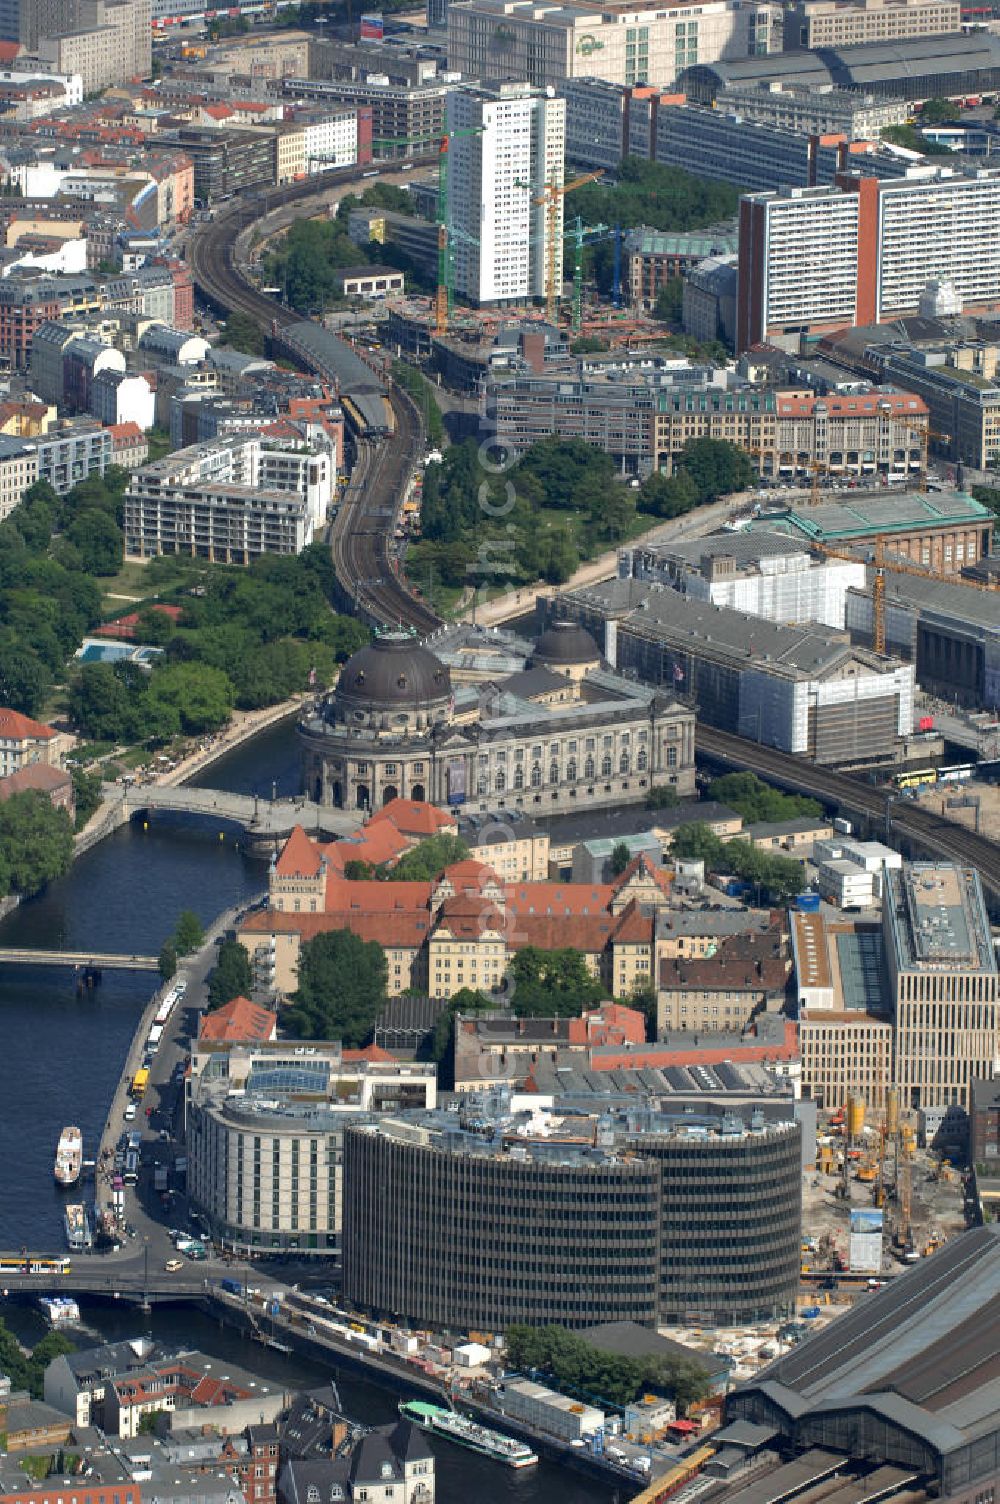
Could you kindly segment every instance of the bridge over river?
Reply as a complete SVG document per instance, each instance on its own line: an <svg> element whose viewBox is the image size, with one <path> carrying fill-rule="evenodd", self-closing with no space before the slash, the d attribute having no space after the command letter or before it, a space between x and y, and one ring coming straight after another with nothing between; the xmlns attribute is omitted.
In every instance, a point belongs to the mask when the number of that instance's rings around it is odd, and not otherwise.
<svg viewBox="0 0 1000 1504"><path fill-rule="evenodd" d="M311 834L334 838L352 834L363 826L363 812L344 810L318 804L305 798L273 800L219 790L186 786L130 785L125 791L121 804L121 823L141 813L170 812L215 819L240 826L252 843L276 847L298 824Z"/></svg>

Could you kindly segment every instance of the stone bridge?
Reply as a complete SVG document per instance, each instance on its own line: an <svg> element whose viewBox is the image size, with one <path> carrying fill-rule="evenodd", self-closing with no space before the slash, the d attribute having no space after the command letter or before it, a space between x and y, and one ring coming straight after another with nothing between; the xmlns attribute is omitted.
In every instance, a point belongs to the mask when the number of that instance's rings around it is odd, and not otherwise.
<svg viewBox="0 0 1000 1504"><path fill-rule="evenodd" d="M176 787L149 785L128 787L122 802L122 822L144 812L169 812L220 820L240 826L253 844L274 847L282 842L296 825L301 825L310 834L334 838L351 834L359 829L363 822L363 813L342 810L318 804L305 798L270 800L218 790L183 786Z"/></svg>

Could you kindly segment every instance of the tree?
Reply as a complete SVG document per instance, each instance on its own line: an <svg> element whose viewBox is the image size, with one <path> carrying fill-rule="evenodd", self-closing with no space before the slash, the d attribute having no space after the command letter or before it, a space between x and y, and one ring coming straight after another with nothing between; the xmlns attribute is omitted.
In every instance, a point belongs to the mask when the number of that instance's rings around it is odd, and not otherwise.
<svg viewBox="0 0 1000 1504"><path fill-rule="evenodd" d="M659 289L654 306L654 317L658 320L674 327L679 326L681 321L684 279L678 275L667 279Z"/></svg>
<svg viewBox="0 0 1000 1504"><path fill-rule="evenodd" d="M428 881L439 875L444 869L469 857L470 849L460 838L447 832L443 832L424 840L403 854L394 867L383 874L395 881Z"/></svg>
<svg viewBox="0 0 1000 1504"><path fill-rule="evenodd" d="M303 1038L341 1039L347 1046L361 1046L368 1037L386 999L388 969L384 952L376 941L365 942L348 930L335 930L319 934L301 945L297 988L283 1021L289 1032Z"/></svg>
<svg viewBox="0 0 1000 1504"><path fill-rule="evenodd" d="M610 859L610 870L613 878L619 877L627 868L631 859L630 849L626 841L620 841L613 848Z"/></svg>
<svg viewBox="0 0 1000 1504"><path fill-rule="evenodd" d="M27 897L40 892L50 881L65 874L71 864L73 855L73 835L67 811L54 809L48 797L40 792L29 791L13 795L0 804L0 847L6 867L7 890Z"/></svg>
<svg viewBox="0 0 1000 1504"><path fill-rule="evenodd" d="M703 860L709 868L720 860L724 844L707 825L701 822L693 822L681 826L674 832L671 843L671 855L685 859Z"/></svg>
<svg viewBox="0 0 1000 1504"><path fill-rule="evenodd" d="M727 440L699 438L687 441L678 460L679 468L688 475L695 485L699 504L704 504L744 489L751 484L755 473L751 459L742 449Z"/></svg>
<svg viewBox="0 0 1000 1504"><path fill-rule="evenodd" d="M427 1057L437 1065L439 1089L452 1089L454 1085L454 1040L455 1018L458 1013L465 1015L493 1011L498 1005L497 1000L470 988L463 988L452 995L437 1018Z"/></svg>
<svg viewBox="0 0 1000 1504"><path fill-rule="evenodd" d="M196 734L219 727L227 721L234 702L234 689L230 677L219 669L198 663L172 663L154 670L147 695L147 707L153 717L164 713L169 720L176 718L184 731Z"/></svg>
<svg viewBox="0 0 1000 1504"><path fill-rule="evenodd" d="M590 975L582 952L571 948L544 951L530 945L517 952L511 964L508 984L510 1000L515 1013L521 1017L577 1017L583 1009L594 1006L606 996L606 990L600 982Z"/></svg>
<svg viewBox="0 0 1000 1504"><path fill-rule="evenodd" d="M0 703L29 716L37 715L53 683L52 674L29 644L20 642L11 632L0 632Z"/></svg>
<svg viewBox="0 0 1000 1504"><path fill-rule="evenodd" d="M173 938L178 956L185 956L201 948L205 939L204 927L198 917L192 910L186 909L179 914Z"/></svg>
<svg viewBox="0 0 1000 1504"><path fill-rule="evenodd" d="M130 741L136 733L147 688L145 676L126 673L126 666L114 667L108 664L84 664L70 686L69 709L74 722L85 735L96 740L122 742Z"/></svg>
<svg viewBox="0 0 1000 1504"><path fill-rule="evenodd" d="M71 773L73 787L76 818L75 822L77 831L82 829L101 804L102 794L102 781L100 773L91 773L80 767L74 767Z"/></svg>
<svg viewBox="0 0 1000 1504"><path fill-rule="evenodd" d="M344 878L349 881L371 880L375 874L375 870L369 862L357 859L353 859L346 862L344 868Z"/></svg>
<svg viewBox="0 0 1000 1504"><path fill-rule="evenodd" d="M959 108L947 99L940 97L934 97L924 102L920 109L919 120L922 125L956 122L960 114Z"/></svg>
<svg viewBox="0 0 1000 1504"><path fill-rule="evenodd" d="M220 1007L239 996L248 996L252 988L252 972L249 954L243 945L233 939L226 939L219 948L217 961L209 979L208 994L208 1005L210 1010Z"/></svg>
<svg viewBox="0 0 1000 1504"><path fill-rule="evenodd" d="M699 502L698 488L690 475L682 470L667 477L657 470L643 482L638 494L638 506L642 511L657 517L671 518L683 515L692 510Z"/></svg>
<svg viewBox="0 0 1000 1504"><path fill-rule="evenodd" d="M647 809L651 810L675 808L679 803L679 797L674 787L670 785L656 785L649 790L645 801Z"/></svg>
<svg viewBox="0 0 1000 1504"><path fill-rule="evenodd" d="M602 1350L577 1333L556 1325L534 1327L515 1325L505 1333L507 1360L510 1367L544 1372L556 1379L559 1387L588 1398L595 1397L610 1406L621 1408L636 1398L643 1390L651 1388L674 1398L681 1410L708 1392L709 1375L697 1358L645 1356L636 1358L622 1356Z"/></svg>
<svg viewBox="0 0 1000 1504"><path fill-rule="evenodd" d="M763 822L776 822L803 817L821 817L823 808L818 801L801 795L783 793L769 785L750 772L734 772L712 780L708 789L708 797L737 811L748 824Z"/></svg>
<svg viewBox="0 0 1000 1504"><path fill-rule="evenodd" d="M178 958L177 950L173 940L167 939L161 948L158 960L158 970L161 977L164 981L170 981L177 972Z"/></svg>
<svg viewBox="0 0 1000 1504"><path fill-rule="evenodd" d="M78 552L82 567L87 573L99 576L111 576L116 574L121 566L124 548L122 530L111 515L95 507L82 511L75 517L66 530L66 537Z"/></svg>
<svg viewBox="0 0 1000 1504"><path fill-rule="evenodd" d="M256 321L246 314L237 310L231 313L225 323L223 333L223 343L239 352L252 356L263 356L265 352L265 340L263 331Z"/></svg>

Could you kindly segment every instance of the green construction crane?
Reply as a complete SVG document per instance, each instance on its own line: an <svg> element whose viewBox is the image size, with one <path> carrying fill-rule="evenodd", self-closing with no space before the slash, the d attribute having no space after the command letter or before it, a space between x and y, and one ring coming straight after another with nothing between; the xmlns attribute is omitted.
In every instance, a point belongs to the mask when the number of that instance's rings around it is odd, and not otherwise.
<svg viewBox="0 0 1000 1504"><path fill-rule="evenodd" d="M449 142L455 138L481 135L487 128L480 126L445 132L440 135L417 138L375 138L373 146L385 145L410 147L436 145L438 152L438 187L437 210L438 240L438 278L435 311L435 332L440 335L446 333L453 306L454 293L449 246L449 215L447 176Z"/></svg>
<svg viewBox="0 0 1000 1504"><path fill-rule="evenodd" d="M574 261L572 307L572 330L579 331L582 325L582 255L586 237L602 237L609 227L605 225L583 226L581 216L576 215L574 227L564 234L564 240L571 240L574 245Z"/></svg>

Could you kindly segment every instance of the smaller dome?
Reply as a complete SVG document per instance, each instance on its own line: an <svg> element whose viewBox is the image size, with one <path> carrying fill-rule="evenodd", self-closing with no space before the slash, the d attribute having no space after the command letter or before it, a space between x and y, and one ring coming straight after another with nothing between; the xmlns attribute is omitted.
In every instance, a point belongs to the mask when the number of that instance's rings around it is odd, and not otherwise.
<svg viewBox="0 0 1000 1504"><path fill-rule="evenodd" d="M558 620L552 623L539 639L532 654L532 665L553 664L557 665L599 663L602 655L594 638L586 629L573 622Z"/></svg>

